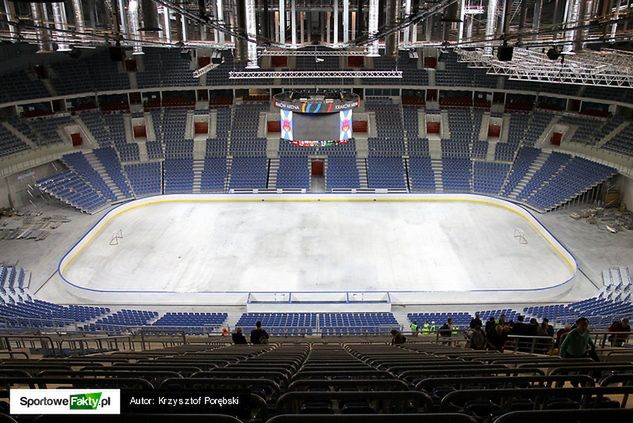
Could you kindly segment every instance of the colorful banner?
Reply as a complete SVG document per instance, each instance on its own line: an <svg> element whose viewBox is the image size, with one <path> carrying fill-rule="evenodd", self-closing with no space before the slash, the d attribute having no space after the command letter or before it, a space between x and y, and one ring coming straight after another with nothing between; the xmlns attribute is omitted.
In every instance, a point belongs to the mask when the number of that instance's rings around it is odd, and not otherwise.
<svg viewBox="0 0 633 423"><path fill-rule="evenodd" d="M293 111L284 110L280 110L281 120L281 138L286 140L293 141Z"/></svg>
<svg viewBox="0 0 633 423"><path fill-rule="evenodd" d="M340 111L340 133L339 140L347 140L352 138L352 109L344 111Z"/></svg>

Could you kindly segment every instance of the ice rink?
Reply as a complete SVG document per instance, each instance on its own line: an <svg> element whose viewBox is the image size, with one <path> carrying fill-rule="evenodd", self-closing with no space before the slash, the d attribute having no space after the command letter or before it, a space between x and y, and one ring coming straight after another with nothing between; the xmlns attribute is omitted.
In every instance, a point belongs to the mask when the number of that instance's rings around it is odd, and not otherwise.
<svg viewBox="0 0 633 423"><path fill-rule="evenodd" d="M497 200L495 205L483 197L463 200L438 196L396 198L388 195L375 201L357 196L352 199L297 197L266 201L236 197L231 200L208 196L170 201L164 197L158 202L142 200L112 211L67 254L60 264L61 273L68 282L78 287L104 291L200 293L206 292L309 291L449 291L537 289L561 284L574 276L575 264L566 251L534 220ZM113 235L121 230L123 235L116 245L110 245Z"/></svg>

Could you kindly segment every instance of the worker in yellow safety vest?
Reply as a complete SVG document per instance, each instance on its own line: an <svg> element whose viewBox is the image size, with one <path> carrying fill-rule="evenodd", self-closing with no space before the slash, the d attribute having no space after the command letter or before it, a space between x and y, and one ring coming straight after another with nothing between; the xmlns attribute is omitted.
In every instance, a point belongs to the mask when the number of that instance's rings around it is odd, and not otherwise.
<svg viewBox="0 0 633 423"><path fill-rule="evenodd" d="M422 335L429 335L430 333L430 325L428 320L426 320L422 326Z"/></svg>
<svg viewBox="0 0 633 423"><path fill-rule="evenodd" d="M457 325L453 325L452 328L452 335L457 335L459 332L459 327Z"/></svg>
<svg viewBox="0 0 633 423"><path fill-rule="evenodd" d="M412 335L413 336L417 336L419 331L417 321L415 321L410 324L410 328Z"/></svg>
<svg viewBox="0 0 633 423"><path fill-rule="evenodd" d="M435 334L436 330L436 326L435 321L432 321L430 327L430 332L431 334Z"/></svg>

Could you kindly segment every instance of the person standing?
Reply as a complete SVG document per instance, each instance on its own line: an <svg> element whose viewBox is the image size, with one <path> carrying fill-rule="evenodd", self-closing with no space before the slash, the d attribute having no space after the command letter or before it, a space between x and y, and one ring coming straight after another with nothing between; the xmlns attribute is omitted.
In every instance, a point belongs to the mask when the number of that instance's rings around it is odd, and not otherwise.
<svg viewBox="0 0 633 423"><path fill-rule="evenodd" d="M560 349L560 356L563 358L583 358L590 357L596 361L597 361L597 355L595 352L595 346L588 330L588 319L583 317L576 320L576 328L571 330L562 341Z"/></svg>
<svg viewBox="0 0 633 423"><path fill-rule="evenodd" d="M422 326L422 335L430 335L431 333L431 326L428 320L425 320L424 324Z"/></svg>
<svg viewBox="0 0 633 423"><path fill-rule="evenodd" d="M475 316L470 322L470 326L469 324L470 329L474 329L477 326L479 326L480 330L483 325L483 323L481 319L480 318L480 313L476 311Z"/></svg>
<svg viewBox="0 0 633 423"><path fill-rule="evenodd" d="M412 335L413 336L417 336L419 331L418 325L416 320L410 324L410 328Z"/></svg>

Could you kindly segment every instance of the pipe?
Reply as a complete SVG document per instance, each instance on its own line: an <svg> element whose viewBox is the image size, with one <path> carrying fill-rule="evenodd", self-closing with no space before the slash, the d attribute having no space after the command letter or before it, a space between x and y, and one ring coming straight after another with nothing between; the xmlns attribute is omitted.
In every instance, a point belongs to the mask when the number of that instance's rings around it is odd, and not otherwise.
<svg viewBox="0 0 633 423"><path fill-rule="evenodd" d="M62 52L67 52L71 50L66 40L66 33L67 27L62 16L62 12L63 3L57 2L51 4L53 12L54 24L57 30L55 34L55 38L57 43L57 51Z"/></svg>
<svg viewBox="0 0 633 423"><path fill-rule="evenodd" d="M411 41L411 28L412 27L408 26L404 29L403 34L403 44L408 45ZM411 13L411 9L412 5L411 0L406 0L405 3L405 7L404 12L405 18L409 17Z"/></svg>

